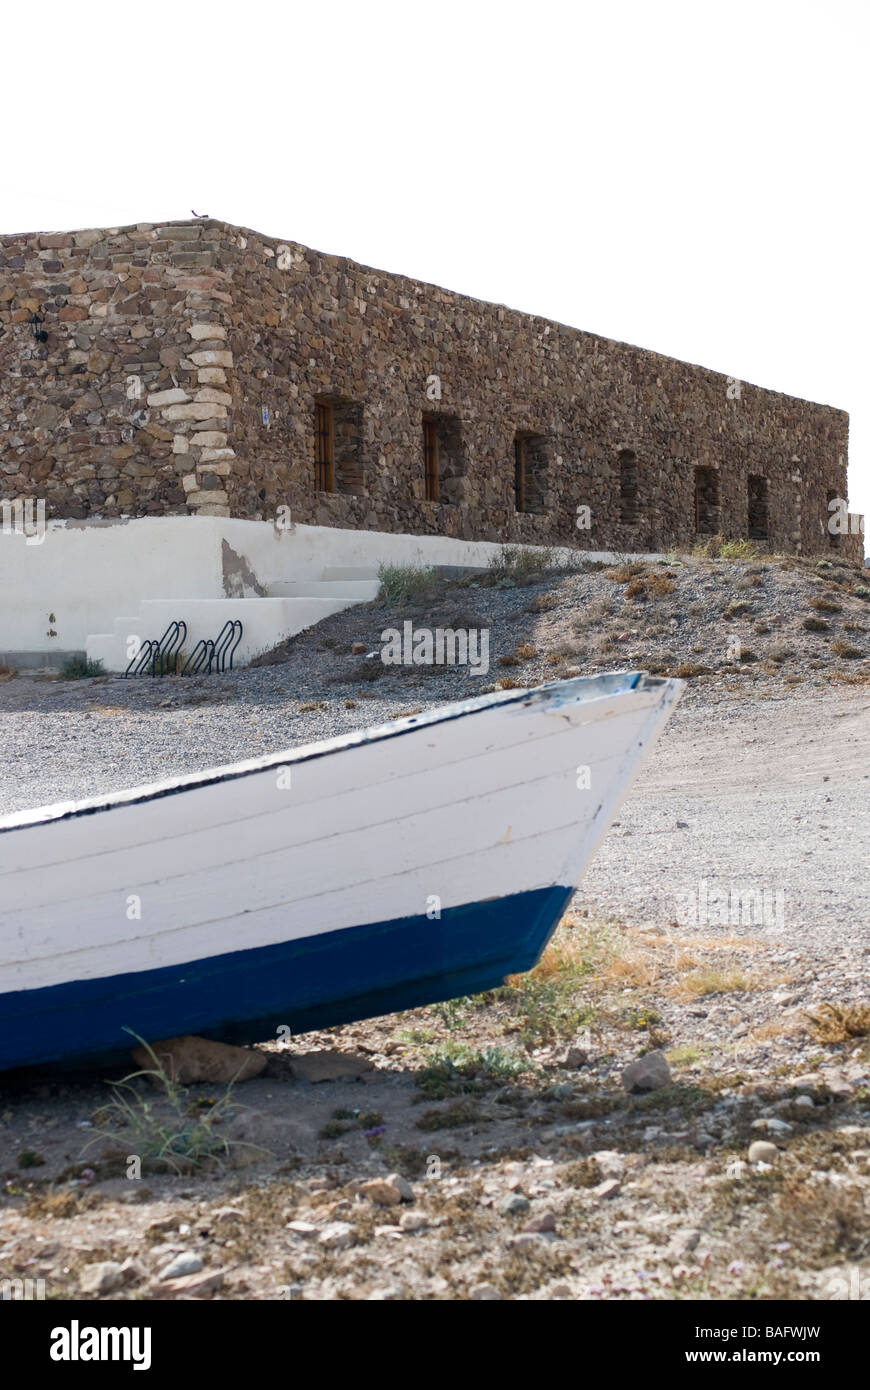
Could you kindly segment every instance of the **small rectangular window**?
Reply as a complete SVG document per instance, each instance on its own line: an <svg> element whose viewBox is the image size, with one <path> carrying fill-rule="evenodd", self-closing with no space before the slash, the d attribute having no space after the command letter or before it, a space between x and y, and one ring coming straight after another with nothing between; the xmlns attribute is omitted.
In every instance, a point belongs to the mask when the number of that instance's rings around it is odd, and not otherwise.
<svg viewBox="0 0 870 1390"><path fill-rule="evenodd" d="M318 491L330 492L334 491L334 418L332 405L322 402L315 402L315 486Z"/></svg>

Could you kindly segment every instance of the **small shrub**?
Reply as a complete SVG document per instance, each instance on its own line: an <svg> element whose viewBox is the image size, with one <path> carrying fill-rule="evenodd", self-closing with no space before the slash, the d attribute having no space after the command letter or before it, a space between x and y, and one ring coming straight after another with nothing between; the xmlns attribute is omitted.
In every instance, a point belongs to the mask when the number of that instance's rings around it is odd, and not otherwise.
<svg viewBox="0 0 870 1390"><path fill-rule="evenodd" d="M830 626L825 620L814 616L808 616L802 620L802 626L806 631L819 633L830 631Z"/></svg>
<svg viewBox="0 0 870 1390"><path fill-rule="evenodd" d="M460 1127L478 1122L485 1121L487 1117L481 1116L478 1104L468 1100L460 1100L452 1103L441 1110L430 1110L425 1112L417 1122L417 1128L427 1132L432 1132L442 1129Z"/></svg>
<svg viewBox="0 0 870 1390"><path fill-rule="evenodd" d="M735 540L720 541L718 548L718 558L728 560L741 560L755 558L757 550L753 543L745 539Z"/></svg>
<svg viewBox="0 0 870 1390"><path fill-rule="evenodd" d="M19 1169L30 1169L45 1165L45 1159L37 1153L29 1150L20 1152L17 1158L17 1165Z"/></svg>
<svg viewBox="0 0 870 1390"><path fill-rule="evenodd" d="M723 612L723 617L729 620L733 618L747 615L753 611L752 606L747 600L733 600Z"/></svg>
<svg viewBox="0 0 870 1390"><path fill-rule="evenodd" d="M434 596L441 582L437 569L433 567L421 567L381 564L378 570L378 577L381 586L379 596L383 602L398 603L406 602L417 603L424 602Z"/></svg>
<svg viewBox="0 0 870 1390"><path fill-rule="evenodd" d="M72 656L65 659L61 668L61 676L65 679L80 679L96 677L105 674L104 665L102 661L79 656Z"/></svg>
<svg viewBox="0 0 870 1390"><path fill-rule="evenodd" d="M625 592L626 599L639 601L647 599L647 589L645 581L640 578L634 578L626 585Z"/></svg>
<svg viewBox="0 0 870 1390"><path fill-rule="evenodd" d="M810 600L809 606L818 612L833 613L838 613L842 611L841 605L826 596L821 596Z"/></svg>
<svg viewBox="0 0 870 1390"><path fill-rule="evenodd" d="M480 582L504 586L524 586L541 580L547 571L554 568L557 557L556 549L549 547L543 547L538 550L516 546L505 546L490 558L487 573L480 577Z"/></svg>
<svg viewBox="0 0 870 1390"><path fill-rule="evenodd" d="M0 665L0 683L6 682L14 678L18 674L16 669L5 665Z"/></svg>
<svg viewBox="0 0 870 1390"><path fill-rule="evenodd" d="M539 654L536 649L531 643L520 643L515 650L515 654L521 661L525 661L533 659Z"/></svg>
<svg viewBox="0 0 870 1390"><path fill-rule="evenodd" d="M95 1113L94 1118L98 1133L85 1148L108 1137L125 1153L134 1153L179 1173L228 1158L232 1147L253 1149L265 1155L266 1151L218 1134L216 1127L227 1120L233 1085L231 1081L223 1095L204 1115L189 1100L188 1092L171 1077L150 1046L130 1029L125 1029L147 1050L153 1062L153 1068L140 1070L111 1085L112 1099ZM141 1096L133 1083L139 1077L149 1077L162 1093L157 1100Z"/></svg>

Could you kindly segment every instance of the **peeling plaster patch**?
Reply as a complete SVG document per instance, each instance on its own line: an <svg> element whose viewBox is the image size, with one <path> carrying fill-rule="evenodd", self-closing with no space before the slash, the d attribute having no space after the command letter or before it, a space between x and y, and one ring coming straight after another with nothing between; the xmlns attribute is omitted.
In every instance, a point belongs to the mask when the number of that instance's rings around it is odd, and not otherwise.
<svg viewBox="0 0 870 1390"><path fill-rule="evenodd" d="M225 538L222 541L222 572L224 593L227 598L242 598L252 596L267 597L267 591L258 580L248 561L232 549Z"/></svg>

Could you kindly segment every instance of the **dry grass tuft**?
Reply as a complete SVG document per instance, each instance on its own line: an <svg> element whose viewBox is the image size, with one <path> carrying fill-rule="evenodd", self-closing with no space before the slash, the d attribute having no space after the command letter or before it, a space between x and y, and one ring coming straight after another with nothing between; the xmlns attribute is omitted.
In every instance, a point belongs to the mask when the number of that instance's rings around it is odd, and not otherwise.
<svg viewBox="0 0 870 1390"><path fill-rule="evenodd" d="M647 568L644 562L628 562L604 571L605 576L617 584L626 585L633 579L645 573Z"/></svg>
<svg viewBox="0 0 870 1390"><path fill-rule="evenodd" d="M707 965L691 971L682 977L674 987L674 992L684 998L692 999L709 995L734 992L746 992L760 987L760 980L736 967L729 969Z"/></svg>
<svg viewBox="0 0 870 1390"><path fill-rule="evenodd" d="M559 597L556 593L548 591L537 595L530 602L525 611L532 614L537 614L546 612L560 606L561 601Z"/></svg>
<svg viewBox="0 0 870 1390"><path fill-rule="evenodd" d="M691 679L703 675L709 674L711 669L707 666L698 663L686 662L682 662L676 666L673 670L664 672L665 675L680 679Z"/></svg>
<svg viewBox="0 0 870 1390"><path fill-rule="evenodd" d="M824 1043L840 1043L870 1034L870 1006L858 1004L845 1006L823 1003L816 1014L807 1013L807 1017L817 1040Z"/></svg>
<svg viewBox="0 0 870 1390"><path fill-rule="evenodd" d="M836 656L846 659L859 659L863 657L864 653L862 649L843 639L835 640L831 645L831 650Z"/></svg>
<svg viewBox="0 0 870 1390"><path fill-rule="evenodd" d="M672 579L666 575L654 575L648 580L649 592L656 597L663 597L675 592L676 587Z"/></svg>

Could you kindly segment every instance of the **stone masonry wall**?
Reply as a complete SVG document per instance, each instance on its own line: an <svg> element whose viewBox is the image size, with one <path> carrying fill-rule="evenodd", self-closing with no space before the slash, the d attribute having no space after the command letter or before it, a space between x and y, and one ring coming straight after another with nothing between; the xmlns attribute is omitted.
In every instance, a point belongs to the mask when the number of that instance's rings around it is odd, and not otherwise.
<svg viewBox="0 0 870 1390"><path fill-rule="evenodd" d="M70 517L197 513L271 519L287 506L294 521L335 526L617 550L656 549L696 542L696 468L704 519L726 538L748 535L750 495L755 513L766 493L769 547L813 553L829 548L827 500L846 496L847 415L838 410L770 392L679 361L214 221L0 238L0 498L45 497L49 516ZM337 424L335 492L315 490L315 401L331 403ZM424 496L423 418L434 419L442 445L443 480L438 502ZM523 436L535 511L516 511L514 439ZM857 559L861 538L843 536L838 548Z"/></svg>

